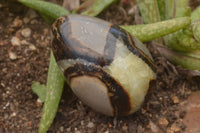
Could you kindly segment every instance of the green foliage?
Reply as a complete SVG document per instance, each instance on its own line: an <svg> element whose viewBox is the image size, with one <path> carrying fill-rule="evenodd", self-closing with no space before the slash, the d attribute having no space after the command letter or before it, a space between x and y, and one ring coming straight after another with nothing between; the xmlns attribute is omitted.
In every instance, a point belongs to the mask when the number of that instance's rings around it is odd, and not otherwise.
<svg viewBox="0 0 200 133"><path fill-rule="evenodd" d="M193 28L191 28L194 38L197 42L199 42L198 44L200 45L200 21L199 20L197 21L192 23L191 26Z"/></svg>
<svg viewBox="0 0 200 133"><path fill-rule="evenodd" d="M118 1L120 0L88 0L86 1L77 9L72 12L75 13L81 12L82 15L92 16L96 16L106 8L113 3ZM83 12L81 11L84 10Z"/></svg>
<svg viewBox="0 0 200 133"><path fill-rule="evenodd" d="M51 53L50 62L49 67L47 83L47 87L45 103L43 109L43 114L40 122L39 133L43 133L47 132L48 129L52 123L55 117L60 100L61 97L64 84L65 81L62 73L58 67L52 52Z"/></svg>
<svg viewBox="0 0 200 133"><path fill-rule="evenodd" d="M169 20L159 22L155 23L139 25L135 25L121 26L123 28L129 32L143 42L146 42L154 39L159 38L174 32L179 30L191 24L189 23L191 22L189 17L183 17L181 18L177 18Z"/></svg>
<svg viewBox="0 0 200 133"><path fill-rule="evenodd" d="M200 19L200 6L196 8L191 14L191 18L193 21L199 19Z"/></svg>
<svg viewBox="0 0 200 133"><path fill-rule="evenodd" d="M164 15L165 13L165 19L169 19L174 18L175 14L174 15L175 10L174 6L175 8L175 1L173 0L165 0L165 4L164 7L165 5L165 10Z"/></svg>
<svg viewBox="0 0 200 133"><path fill-rule="evenodd" d="M177 17L182 17L189 16L190 14L190 8L188 6L189 1L187 0L165 0L165 4L164 2L165 8L165 19L169 19Z"/></svg>
<svg viewBox="0 0 200 133"><path fill-rule="evenodd" d="M47 88L46 85L38 83L39 82L33 82L31 87L34 93L37 94L37 95L41 101L42 102L44 102L45 101Z"/></svg>
<svg viewBox="0 0 200 133"><path fill-rule="evenodd" d="M165 0L157 0L158 7L159 11L160 17L161 20L165 20Z"/></svg>
<svg viewBox="0 0 200 133"><path fill-rule="evenodd" d="M193 24L186 28L174 33L175 34L168 35L166 41L166 46L168 46L168 47L177 51L187 52L198 51L200 50L200 41L199 43L195 37L196 34L198 39L199 36L198 35L199 32L194 33L193 31L197 30L199 27L200 29L199 25L195 24Z"/></svg>
<svg viewBox="0 0 200 133"><path fill-rule="evenodd" d="M171 50L165 50L165 52L160 52L161 54L167 58L172 62L177 65L180 65L187 68L192 69L196 69L200 70L195 63L200 64L199 56L198 55L195 51L199 51L200 49L200 25L199 21L193 21L191 24L186 27L175 32L164 37L165 43L166 46L171 49L175 51L172 52ZM151 3L147 0L136 0L138 1L138 5L144 21L145 23L148 16L149 14L150 16L148 17L155 17L156 20L160 16L161 20L165 15L165 19L169 19L183 17L189 16L191 15L191 19L194 20L200 18L200 9L198 8L191 14L191 10L188 6L189 0L165 0L163 3L163 0L157 0L157 3L158 7L154 6L154 8L144 8L147 7L152 7L152 3ZM191 57L191 53L195 52L195 58ZM158 9L160 14L156 14L154 13L158 11ZM164 14L163 16L163 7L165 7ZM148 22L154 22L149 19L148 18ZM170 23L169 25L165 27L171 27ZM171 28L166 28L167 31ZM151 32L147 32L148 35ZM153 16L155 15L158 15L158 16ZM163 33L164 31L160 32ZM187 55L184 54L187 53Z"/></svg>
<svg viewBox="0 0 200 133"><path fill-rule="evenodd" d="M54 19L54 20L60 17L61 16L63 16L69 14L69 11L68 11L64 8L60 6L59 5L44 1L38 0L19 0L17 1L25 5L26 5L26 6L38 11L39 12L44 15Z"/></svg>
<svg viewBox="0 0 200 133"><path fill-rule="evenodd" d="M137 0L137 3L141 14L143 18L144 23L152 23L160 21L160 14L159 12L157 0Z"/></svg>
<svg viewBox="0 0 200 133"><path fill-rule="evenodd" d="M192 70L200 70L200 53L198 52L183 52L185 53L181 52L175 51L162 46L157 46L157 47L160 52L164 56L174 64L176 65L180 65L184 68L188 68Z"/></svg>
<svg viewBox="0 0 200 133"><path fill-rule="evenodd" d="M200 41L198 41L198 36L200 31L198 29L200 28L200 24L199 26L198 23L192 23L191 25L181 30L176 32L173 34L168 35L165 39L166 46L167 46L172 49L178 51L186 52L199 51L200 49ZM173 0L174 6L171 10L171 12L174 11L174 17L181 17L190 15L190 8L188 8L188 0ZM193 12L192 14L194 14ZM200 19L200 16L199 17Z"/></svg>
<svg viewBox="0 0 200 133"><path fill-rule="evenodd" d="M189 1L190 0L173 0L175 4L174 8L171 10L175 11L175 18L179 17L183 17L191 15L190 14L190 8L188 7Z"/></svg>

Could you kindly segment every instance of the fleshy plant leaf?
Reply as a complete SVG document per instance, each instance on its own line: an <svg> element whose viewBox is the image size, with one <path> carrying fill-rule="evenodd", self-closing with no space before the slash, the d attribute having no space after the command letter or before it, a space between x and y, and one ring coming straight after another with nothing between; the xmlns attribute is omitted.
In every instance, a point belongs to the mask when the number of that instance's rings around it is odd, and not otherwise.
<svg viewBox="0 0 200 133"><path fill-rule="evenodd" d="M88 0L86 1L77 9L72 12L75 13L81 13L83 15L92 16L96 16L106 8L113 3L118 1L120 0Z"/></svg>

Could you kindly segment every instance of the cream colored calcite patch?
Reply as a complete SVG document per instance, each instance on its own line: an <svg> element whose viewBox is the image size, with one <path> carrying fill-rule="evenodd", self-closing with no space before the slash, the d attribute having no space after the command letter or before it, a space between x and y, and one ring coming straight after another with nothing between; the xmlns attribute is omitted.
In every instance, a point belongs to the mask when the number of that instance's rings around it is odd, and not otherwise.
<svg viewBox="0 0 200 133"><path fill-rule="evenodd" d="M90 107L92 108L98 112L102 113L109 116L113 116L113 109L111 104L110 101L108 94L107 89L104 83L99 80L98 78L89 76L78 76L80 77L73 78L71 82L71 87L73 91L76 95L78 97L86 104Z"/></svg>
<svg viewBox="0 0 200 133"><path fill-rule="evenodd" d="M121 44L120 40L118 43L117 41L117 51L116 51L114 60L110 66L104 67L105 72L106 71L118 81L121 83L121 84L129 94L131 99L131 105L132 105L130 113L137 111L140 107L144 100L146 94L149 87L149 83L151 79L155 79L156 77L155 73L154 73L148 65L141 59L134 55L129 51L125 45Z"/></svg>

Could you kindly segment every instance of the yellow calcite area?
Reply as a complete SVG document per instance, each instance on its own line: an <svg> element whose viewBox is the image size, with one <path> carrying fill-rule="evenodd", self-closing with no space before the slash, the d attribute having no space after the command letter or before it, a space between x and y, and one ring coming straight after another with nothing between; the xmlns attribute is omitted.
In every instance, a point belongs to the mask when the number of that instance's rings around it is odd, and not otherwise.
<svg viewBox="0 0 200 133"><path fill-rule="evenodd" d="M148 90L150 80L155 79L156 77L155 73L152 70L144 61L135 55L130 52L125 45L121 44L121 42L118 42L117 45L117 52L116 50L114 61L110 64L112 65L102 68L106 71L119 82L121 83L121 84L128 93L130 95L131 109L130 113L129 114L134 112L138 110L143 102L146 94Z"/></svg>

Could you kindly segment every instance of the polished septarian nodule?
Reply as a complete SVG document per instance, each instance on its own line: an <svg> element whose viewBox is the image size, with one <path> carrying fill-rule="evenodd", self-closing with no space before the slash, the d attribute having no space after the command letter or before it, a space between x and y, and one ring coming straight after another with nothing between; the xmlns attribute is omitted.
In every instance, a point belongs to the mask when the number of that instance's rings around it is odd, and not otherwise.
<svg viewBox="0 0 200 133"><path fill-rule="evenodd" d="M145 45L125 31L119 27L103 20L97 18L79 15L71 15L59 18L52 26L53 39L52 40L52 48L57 62L73 91L83 102L95 110L107 115L112 116L128 115L138 110L143 102L151 81L156 78L155 71L155 67L151 55Z"/></svg>

